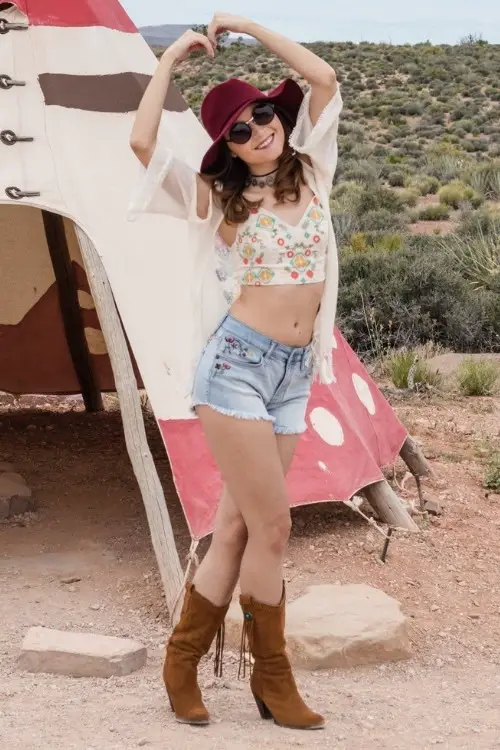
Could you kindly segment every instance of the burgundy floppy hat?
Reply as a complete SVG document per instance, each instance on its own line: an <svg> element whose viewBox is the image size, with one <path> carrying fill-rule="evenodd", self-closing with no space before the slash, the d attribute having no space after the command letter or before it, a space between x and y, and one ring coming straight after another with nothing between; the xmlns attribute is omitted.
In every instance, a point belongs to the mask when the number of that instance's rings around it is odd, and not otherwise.
<svg viewBox="0 0 500 750"><path fill-rule="evenodd" d="M206 130L214 142L205 154L201 166L201 172L205 172L215 165L221 152L221 142L225 134L236 121L243 110L249 105L256 101L270 101L289 115L290 119L295 123L304 95L302 89L293 79L287 78L277 87L267 94L255 87L240 79L232 78L216 86L206 95L201 107L201 119Z"/></svg>

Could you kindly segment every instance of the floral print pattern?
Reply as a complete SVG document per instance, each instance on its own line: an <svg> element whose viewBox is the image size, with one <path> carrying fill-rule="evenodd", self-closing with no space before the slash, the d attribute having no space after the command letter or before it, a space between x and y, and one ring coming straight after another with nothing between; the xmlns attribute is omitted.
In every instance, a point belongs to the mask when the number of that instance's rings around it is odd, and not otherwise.
<svg viewBox="0 0 500 750"><path fill-rule="evenodd" d="M323 208L318 198L314 196L301 219L297 225L291 225L265 209L255 210L238 235L235 247L239 264L238 275L241 285L262 285L290 283L309 283L323 281L325 277L325 258L327 243L328 224Z"/></svg>

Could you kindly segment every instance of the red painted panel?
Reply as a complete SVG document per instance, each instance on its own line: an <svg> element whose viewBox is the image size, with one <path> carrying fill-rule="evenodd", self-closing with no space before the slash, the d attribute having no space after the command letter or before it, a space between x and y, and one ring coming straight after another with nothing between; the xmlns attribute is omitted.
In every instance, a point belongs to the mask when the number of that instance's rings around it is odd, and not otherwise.
<svg viewBox="0 0 500 750"><path fill-rule="evenodd" d="M28 17L30 24L37 25L72 27L79 27L100 26L125 32L134 33L137 29L122 7L118 0L15 0L15 5Z"/></svg>
<svg viewBox="0 0 500 750"><path fill-rule="evenodd" d="M291 505L296 506L327 500L343 501L349 499L364 486L384 478L380 469L393 461L406 437L406 430L361 363L337 329L336 333L338 347L334 352L334 366L337 382L329 385L314 383L307 411L308 429L301 439L288 478ZM193 537L199 539L211 532L222 487L222 481L204 438L199 420L159 420L159 425L169 457L178 493ZM312 426L311 415L315 409L324 410L339 422L342 432L341 445L332 445L324 440ZM362 402L354 386L353 377L367 394Z"/></svg>

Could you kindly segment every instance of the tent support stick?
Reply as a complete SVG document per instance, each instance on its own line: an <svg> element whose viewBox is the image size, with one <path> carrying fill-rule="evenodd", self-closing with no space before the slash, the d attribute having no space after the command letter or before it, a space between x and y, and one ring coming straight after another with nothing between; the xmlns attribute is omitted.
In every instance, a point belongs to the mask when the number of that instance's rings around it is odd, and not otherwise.
<svg viewBox="0 0 500 750"><path fill-rule="evenodd" d="M90 287L108 350L120 403L126 443L131 462L143 497L153 545L165 594L167 607L172 621L176 619L177 612L172 611L177 603L181 607L183 598L178 595L183 585L183 574L162 487L147 440L137 384L125 336L105 269L94 245L83 230L75 226Z"/></svg>
<svg viewBox="0 0 500 750"><path fill-rule="evenodd" d="M419 528L405 509L400 499L385 479L363 488L363 492L368 502L374 509L381 520L390 526L415 532L419 532Z"/></svg>

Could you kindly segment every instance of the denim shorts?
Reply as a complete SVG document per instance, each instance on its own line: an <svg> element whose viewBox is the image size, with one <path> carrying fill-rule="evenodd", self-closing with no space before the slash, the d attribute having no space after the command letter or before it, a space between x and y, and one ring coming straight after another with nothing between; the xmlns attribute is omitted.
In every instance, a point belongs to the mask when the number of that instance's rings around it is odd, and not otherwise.
<svg viewBox="0 0 500 750"><path fill-rule="evenodd" d="M312 383L312 364L311 347L295 347L282 344L254 330L228 314L208 342L200 358L194 380L192 395L192 406L208 405L222 414L243 419L272 421L276 434L300 434L306 430L305 414Z"/></svg>

